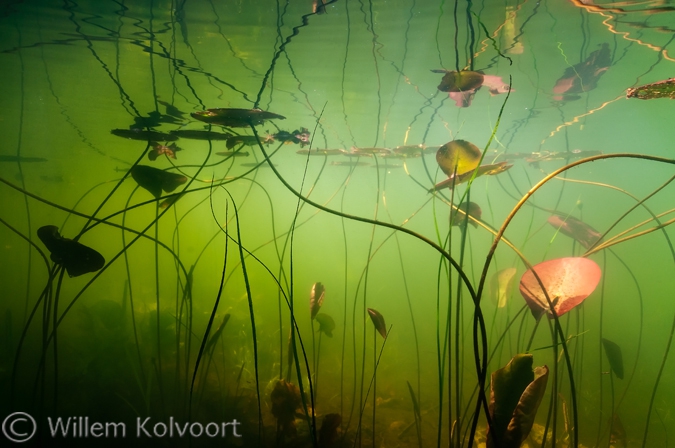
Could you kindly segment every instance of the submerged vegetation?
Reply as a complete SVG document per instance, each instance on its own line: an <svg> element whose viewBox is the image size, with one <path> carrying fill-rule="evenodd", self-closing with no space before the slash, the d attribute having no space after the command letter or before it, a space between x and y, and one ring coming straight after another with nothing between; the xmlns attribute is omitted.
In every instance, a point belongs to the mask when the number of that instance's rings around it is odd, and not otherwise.
<svg viewBox="0 0 675 448"><path fill-rule="evenodd" d="M659 38L664 26L618 20L648 11L656 22L673 10L659 5L633 12L618 4L444 3L319 0L312 2L173 2L141 8L116 2L13 4L0 15L3 104L0 126L5 137L0 158L0 236L3 240L0 363L0 419L19 410L43 419L86 416L93 422L128 422L127 440L105 440L100 446L214 446L214 436L188 432L189 424L218 424L225 446L282 447L665 447L675 434L675 384L670 376L675 320L672 231L673 133L666 102L625 99L672 98L672 78L662 82L674 59ZM161 435L137 438L130 425L147 417L183 432L184 445ZM91 440L72 433L57 435L39 423L34 446L91 446ZM537 27L548 26L558 43L556 55L536 41ZM582 28L583 41L566 40L557 21Z"/></svg>

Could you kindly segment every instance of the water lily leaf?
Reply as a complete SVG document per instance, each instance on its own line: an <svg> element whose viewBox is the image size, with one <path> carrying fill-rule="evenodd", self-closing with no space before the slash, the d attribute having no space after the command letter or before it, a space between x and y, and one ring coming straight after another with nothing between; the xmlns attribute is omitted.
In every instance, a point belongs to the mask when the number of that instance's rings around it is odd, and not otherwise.
<svg viewBox="0 0 675 448"><path fill-rule="evenodd" d="M327 335L325 336L331 337L333 336L332 332L334 331L335 327L335 323L332 317L324 313L318 313L315 317L315 321L319 323L319 327L318 331Z"/></svg>
<svg viewBox="0 0 675 448"><path fill-rule="evenodd" d="M376 310L371 308L367 308L367 311L374 325L376 330L380 333L383 338L386 338L387 334L386 330L386 326L384 318L381 313Z"/></svg>
<svg viewBox="0 0 675 448"><path fill-rule="evenodd" d="M536 413L545 393L549 371L547 366L542 366L534 368L534 375L535 379L527 386L520 399L513 413L513 416L507 428L504 440L504 448L511 447L518 448L528 436L533 426Z"/></svg>
<svg viewBox="0 0 675 448"><path fill-rule="evenodd" d="M274 113L256 109L220 108L214 108L196 112L190 114L193 118L207 123L231 127L247 127L251 125L258 125L263 124L265 120L276 119L285 119L285 117Z"/></svg>
<svg viewBox="0 0 675 448"><path fill-rule="evenodd" d="M612 417L610 437L609 448L627 448L628 445L626 432L620 419L618 414L614 413Z"/></svg>
<svg viewBox="0 0 675 448"><path fill-rule="evenodd" d="M491 388L489 409L492 422L488 432L487 447L492 448L496 446L500 448L519 448L531 430L535 416L544 394L546 387L548 375L548 368L544 366L532 369L533 361L533 356L529 354L518 354L505 367L494 372L491 377Z"/></svg>
<svg viewBox="0 0 675 448"><path fill-rule="evenodd" d="M649 99L662 98L666 98L675 99L675 78L668 79L645 85L634 88L627 89L627 98Z"/></svg>
<svg viewBox="0 0 675 448"><path fill-rule="evenodd" d="M168 193L172 192L180 185L187 182L187 177L183 175L144 165L134 165L131 170L131 175L138 185L151 193L155 198L159 199L163 191Z"/></svg>
<svg viewBox="0 0 675 448"><path fill-rule="evenodd" d="M601 277L601 269L594 261L582 257L569 257L551 260L538 264L533 267L547 292L557 315L561 316L580 304L596 289ZM532 271L528 270L522 276L520 282L520 291L535 318L539 319L543 314L548 312L551 318L550 308L545 295Z"/></svg>
<svg viewBox="0 0 675 448"><path fill-rule="evenodd" d="M325 294L325 288L321 282L316 282L312 287L310 297L310 305L311 319L314 319L316 316L323 303Z"/></svg>
<svg viewBox="0 0 675 448"><path fill-rule="evenodd" d="M440 73L444 73L441 83L438 86L438 90L445 92L463 92L471 90L476 90L482 86L484 80L484 76L481 72L464 70L459 71L432 70L433 72Z"/></svg>
<svg viewBox="0 0 675 448"><path fill-rule="evenodd" d="M500 308L505 307L512 287L516 272L516 268L511 267L509 268L503 269L493 274L490 281L491 295L494 303Z"/></svg>
<svg viewBox="0 0 675 448"><path fill-rule="evenodd" d="M451 188L455 185L458 185L469 181L475 172L477 177L484 175L495 175L510 169L513 165L506 162L500 162L495 164L483 165L474 170L455 176L450 175L449 178L435 185L429 192L431 192L445 188Z"/></svg>
<svg viewBox="0 0 675 448"><path fill-rule="evenodd" d="M447 176L460 175L476 169L479 165L482 153L478 147L468 141L462 140L454 140L438 148L436 155L436 159L441 169Z"/></svg>
<svg viewBox="0 0 675 448"><path fill-rule="evenodd" d="M76 241L61 236L57 227L52 225L49 225L38 228L37 235L49 251L51 260L56 264L60 264L64 267L71 278L100 270L105 264L105 260L103 256L95 250Z"/></svg>
<svg viewBox="0 0 675 448"><path fill-rule="evenodd" d="M479 205L473 202L469 201L468 202L464 202L457 207L458 210L452 209L450 222L451 226L458 226L463 229L463 228L467 222L475 228L479 225L474 221L466 217L466 214L475 219L480 220L482 216L482 211Z"/></svg>
<svg viewBox="0 0 675 448"><path fill-rule="evenodd" d="M602 234L587 224L571 216L565 216L553 215L547 219L547 222L559 230L563 234L572 238L579 242L584 248L588 249L598 242Z"/></svg>
<svg viewBox="0 0 675 448"><path fill-rule="evenodd" d="M624 375L623 361L622 352L621 348L615 343L607 339L601 338L603 347L611 368L618 379L623 379Z"/></svg>

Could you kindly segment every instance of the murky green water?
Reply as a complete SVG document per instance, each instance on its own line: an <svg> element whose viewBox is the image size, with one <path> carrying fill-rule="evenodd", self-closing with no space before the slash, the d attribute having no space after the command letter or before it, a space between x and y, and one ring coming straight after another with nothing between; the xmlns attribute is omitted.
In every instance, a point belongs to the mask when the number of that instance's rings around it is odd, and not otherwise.
<svg viewBox="0 0 675 448"><path fill-rule="evenodd" d="M491 375L518 354L532 353L534 366L549 366L548 381L524 447L667 447L675 435L675 365L670 352L675 322L675 253L672 245L673 101L626 99L626 89L673 77L673 7L668 1L600 3L569 1L519 2L335 1L323 8L309 1L194 1L186 2L4 2L0 10L0 238L2 242L0 262L0 409L4 438L19 439L30 433L31 422L13 413L24 412L35 418L34 446L375 446L380 447L485 446ZM547 286L554 306L581 295L589 298L557 320L533 316L517 285L528 268L544 261L584 256L596 262L603 274L596 288L579 292L590 270L569 274L556 264ZM253 136L252 126L210 126L189 114L213 108L260 109L284 116L254 126L266 145L242 146L234 140L179 138L165 155L170 131L193 130ZM504 163L510 169L431 194L427 191L447 177L436 162L437 148L454 140L469 140L485 154L481 164ZM478 85L450 89L435 70L480 72ZM469 200L481 208L468 225L449 226L450 205ZM316 281L326 287L318 320L310 319L310 296ZM499 297L493 282L499 270L514 275ZM127 433L98 432L93 423L124 423ZM38 230L50 224L69 240L38 238ZM110 131L162 132L165 136L123 138ZM546 222L554 216L567 226L580 220L575 236ZM386 338L377 332L367 309L382 313ZM520 446L496 435L492 447ZM57 417L72 424L67 431L53 430ZM498 245L494 237L517 207ZM88 246L106 258L101 270ZM309 130L312 145L301 143L302 127ZM405 156L398 146L423 145ZM174 172L177 182L160 178Z"/></svg>

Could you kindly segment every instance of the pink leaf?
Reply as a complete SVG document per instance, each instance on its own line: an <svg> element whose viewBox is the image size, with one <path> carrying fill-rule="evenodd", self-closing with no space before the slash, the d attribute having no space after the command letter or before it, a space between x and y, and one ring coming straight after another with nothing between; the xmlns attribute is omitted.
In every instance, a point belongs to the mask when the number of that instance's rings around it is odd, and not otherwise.
<svg viewBox="0 0 675 448"><path fill-rule="evenodd" d="M570 257L551 260L538 264L533 268L545 288L558 316L563 315L584 301L595 289L601 279L601 269L594 261L582 257ZM528 270L522 275L520 283L520 291L534 315L537 319L547 312L551 318L550 308L545 295L532 271Z"/></svg>

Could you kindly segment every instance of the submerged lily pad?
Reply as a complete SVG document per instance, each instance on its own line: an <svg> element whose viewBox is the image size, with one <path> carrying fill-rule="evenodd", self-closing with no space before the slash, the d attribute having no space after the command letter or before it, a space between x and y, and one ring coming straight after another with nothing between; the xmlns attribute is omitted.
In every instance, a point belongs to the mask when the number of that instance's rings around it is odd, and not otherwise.
<svg viewBox="0 0 675 448"><path fill-rule="evenodd" d="M457 207L458 210L452 209L450 223L451 221L451 226L460 226L463 230L463 228L467 222L475 228L479 225L465 215L468 213L469 217L480 220L482 216L482 211L479 205L473 202L469 201L468 202L464 202Z"/></svg>
<svg viewBox="0 0 675 448"><path fill-rule="evenodd" d="M584 248L588 249L590 248L599 241L602 235L596 230L589 225L571 216L552 215L547 219L548 223L557 228L561 233L574 239L580 243Z"/></svg>
<svg viewBox="0 0 675 448"><path fill-rule="evenodd" d="M507 300L512 287L516 272L516 268L511 267L509 268L503 269L497 272L492 276L490 281L491 297L498 308L502 308L506 306Z"/></svg>
<svg viewBox="0 0 675 448"><path fill-rule="evenodd" d="M618 379L623 379L624 375L623 360L621 348L615 343L607 339L601 338L603 347L611 368Z"/></svg>
<svg viewBox="0 0 675 448"><path fill-rule="evenodd" d="M39 228L37 232L39 238L51 253L50 258L55 263L63 265L70 277L76 277L88 273L100 270L105 264L105 260L103 256L95 250L76 241L61 236L57 227L52 225L48 225Z"/></svg>
<svg viewBox="0 0 675 448"><path fill-rule="evenodd" d="M596 289L601 277L601 269L594 261L581 257L568 257L551 260L536 265L532 268L537 274L548 294L557 315L561 316L580 304ZM539 319L543 314L548 312L551 318L550 308L545 295L532 271L528 270L522 276L520 282L520 291L531 310L535 318Z"/></svg>
<svg viewBox="0 0 675 448"><path fill-rule="evenodd" d="M319 323L319 327L318 331L327 335L325 336L331 337L333 336L332 332L334 331L336 325L332 317L324 313L318 313L315 317L315 321Z"/></svg>
<svg viewBox="0 0 675 448"><path fill-rule="evenodd" d="M476 169L479 165L482 153L478 147L468 141L462 140L454 140L438 148L436 155L436 160L441 169L447 176L460 175Z"/></svg>

